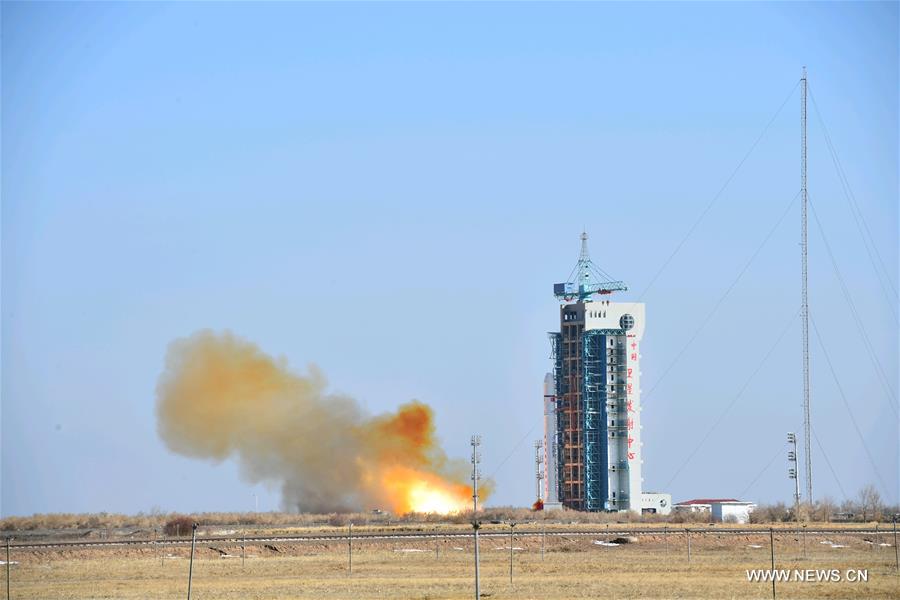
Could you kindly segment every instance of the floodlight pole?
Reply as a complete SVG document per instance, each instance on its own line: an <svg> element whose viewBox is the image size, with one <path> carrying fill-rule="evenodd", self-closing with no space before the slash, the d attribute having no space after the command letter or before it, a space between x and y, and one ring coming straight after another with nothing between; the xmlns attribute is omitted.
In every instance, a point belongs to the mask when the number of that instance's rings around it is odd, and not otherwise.
<svg viewBox="0 0 900 600"><path fill-rule="evenodd" d="M473 500L473 513L472 522L474 537L475 588L475 600L480 600L480 577L479 554L479 536L478 532L480 525L477 518L478 502L478 482L480 478L479 472L480 454L478 449L481 443L481 439L480 435L473 435L470 442L472 449L472 456L471 460L472 464Z"/></svg>
<svg viewBox="0 0 900 600"><path fill-rule="evenodd" d="M7 600L10 600L11 597L10 592L10 543L11 537L7 535L6 540L6 584ZM896 540L896 534L895 536L895 542Z"/></svg>
<svg viewBox="0 0 900 600"><path fill-rule="evenodd" d="M795 520L800 522L800 501L801 497L800 490L800 483L798 463L797 438L795 433L789 432L787 435L787 442L791 444L793 449L788 452L788 460L793 466L788 470L789 478L794 480Z"/></svg>

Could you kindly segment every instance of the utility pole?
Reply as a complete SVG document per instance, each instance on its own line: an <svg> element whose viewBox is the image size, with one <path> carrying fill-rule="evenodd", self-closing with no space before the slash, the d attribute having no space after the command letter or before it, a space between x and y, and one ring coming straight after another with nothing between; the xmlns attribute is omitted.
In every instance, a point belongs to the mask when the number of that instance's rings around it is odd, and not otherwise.
<svg viewBox="0 0 900 600"><path fill-rule="evenodd" d="M6 584L7 600L10 600L11 597L10 592L10 543L11 537L7 535L6 540ZM895 544L896 542L896 533L895 535Z"/></svg>
<svg viewBox="0 0 900 600"><path fill-rule="evenodd" d="M480 477L479 471L480 455L479 448L481 443L481 439L480 435L473 435L470 442L472 449L472 455L471 459L472 467L473 497L473 510L472 523L474 535L474 552L475 574L475 600L480 600L480 577L479 554L479 536L478 532L480 525L477 518L478 502L478 484Z"/></svg>
<svg viewBox="0 0 900 600"><path fill-rule="evenodd" d="M773 600L776 600L776 593L775 562L774 539L774 529L770 527L770 543L771 557L772 579L772 596Z"/></svg>
<svg viewBox="0 0 900 600"><path fill-rule="evenodd" d="M196 522L192 524L192 532L191 547L189 567L189 579L188 584L187 599L190 600L191 596L192 576L192 569L195 546L196 532L198 525Z"/></svg>
<svg viewBox="0 0 900 600"><path fill-rule="evenodd" d="M510 548L509 561L509 572L510 584L512 587L513 581L513 544L514 546L513 530L517 523L511 522L509 524L510 528L509 539Z"/></svg>
<svg viewBox="0 0 900 600"><path fill-rule="evenodd" d="M797 465L797 440L795 432L788 432L787 437L788 443L792 445L792 449L788 453L788 460L793 466L788 471L789 479L794 480L794 485L795 489L794 493L795 507L795 520L799 522L800 518L800 497L799 477Z"/></svg>
<svg viewBox="0 0 900 600"><path fill-rule="evenodd" d="M543 440L537 440L534 442L535 454L536 497L537 502L543 501L543 496L542 492L544 476L543 461L544 463L543 452Z"/></svg>
<svg viewBox="0 0 900 600"><path fill-rule="evenodd" d="M808 293L808 235L807 220L808 204L807 181L807 81L806 66L802 69L801 86L801 229L802 279L802 295L801 310L802 332L803 407L804 427L804 435L806 502L812 504L813 500L812 485L810 391L809 348L809 316Z"/></svg>

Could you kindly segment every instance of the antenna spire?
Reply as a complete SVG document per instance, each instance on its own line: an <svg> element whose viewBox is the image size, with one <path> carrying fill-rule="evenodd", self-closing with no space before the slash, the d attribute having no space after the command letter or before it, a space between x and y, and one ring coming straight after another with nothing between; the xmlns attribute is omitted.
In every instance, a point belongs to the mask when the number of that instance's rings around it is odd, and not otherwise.
<svg viewBox="0 0 900 600"><path fill-rule="evenodd" d="M810 406L809 336L808 275L808 249L807 218L808 204L807 181L807 82L806 66L802 68L801 87L801 263L802 284L801 301L803 402L804 448L805 458L805 472L806 501L811 504L813 500L812 491L811 427Z"/></svg>
<svg viewBox="0 0 900 600"><path fill-rule="evenodd" d="M621 281L615 281L605 272L594 264L590 258L587 241L589 236L584 229L580 235L581 243L581 250L577 264L569 276L568 281L554 285L554 295L562 301L569 302L575 300L581 303L595 294L609 294L615 291L622 291L627 290L627 286Z"/></svg>
<svg viewBox="0 0 900 600"><path fill-rule="evenodd" d="M580 254L579 261L590 261L590 259L587 242L588 238L588 234L583 230L580 237L581 241L581 250Z"/></svg>

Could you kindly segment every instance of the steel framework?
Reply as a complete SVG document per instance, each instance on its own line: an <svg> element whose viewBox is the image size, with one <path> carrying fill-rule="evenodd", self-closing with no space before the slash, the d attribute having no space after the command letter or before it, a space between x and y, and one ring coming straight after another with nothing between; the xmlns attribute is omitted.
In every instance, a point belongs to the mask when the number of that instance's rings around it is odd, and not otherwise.
<svg viewBox="0 0 900 600"><path fill-rule="evenodd" d="M804 65L801 80L801 223L802 286L801 299L802 346L803 408L805 475L806 499L807 503L812 503L813 497L811 444L810 387L809 352L809 317L808 294L808 247L807 224L808 197L807 190L807 81L806 68Z"/></svg>
<svg viewBox="0 0 900 600"><path fill-rule="evenodd" d="M606 501L608 497L608 466L609 462L606 401L607 397L606 389L607 367L606 335L600 330L584 331L582 347L582 369L583 373L582 392L582 433L584 441L583 447L584 509L590 511L606 509Z"/></svg>

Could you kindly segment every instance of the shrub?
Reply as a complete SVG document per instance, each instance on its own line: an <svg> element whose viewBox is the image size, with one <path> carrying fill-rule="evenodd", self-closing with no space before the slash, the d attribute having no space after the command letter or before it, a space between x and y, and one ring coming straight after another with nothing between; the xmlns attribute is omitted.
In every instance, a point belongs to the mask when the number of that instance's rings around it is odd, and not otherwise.
<svg viewBox="0 0 900 600"><path fill-rule="evenodd" d="M164 533L169 536L183 536L188 534L192 531L192 527L195 521L191 517L183 515L175 515L166 522L163 529Z"/></svg>
<svg viewBox="0 0 900 600"><path fill-rule="evenodd" d="M340 513L332 513L328 518L328 523L329 525L338 527L342 526L346 526L349 522L347 515Z"/></svg>

